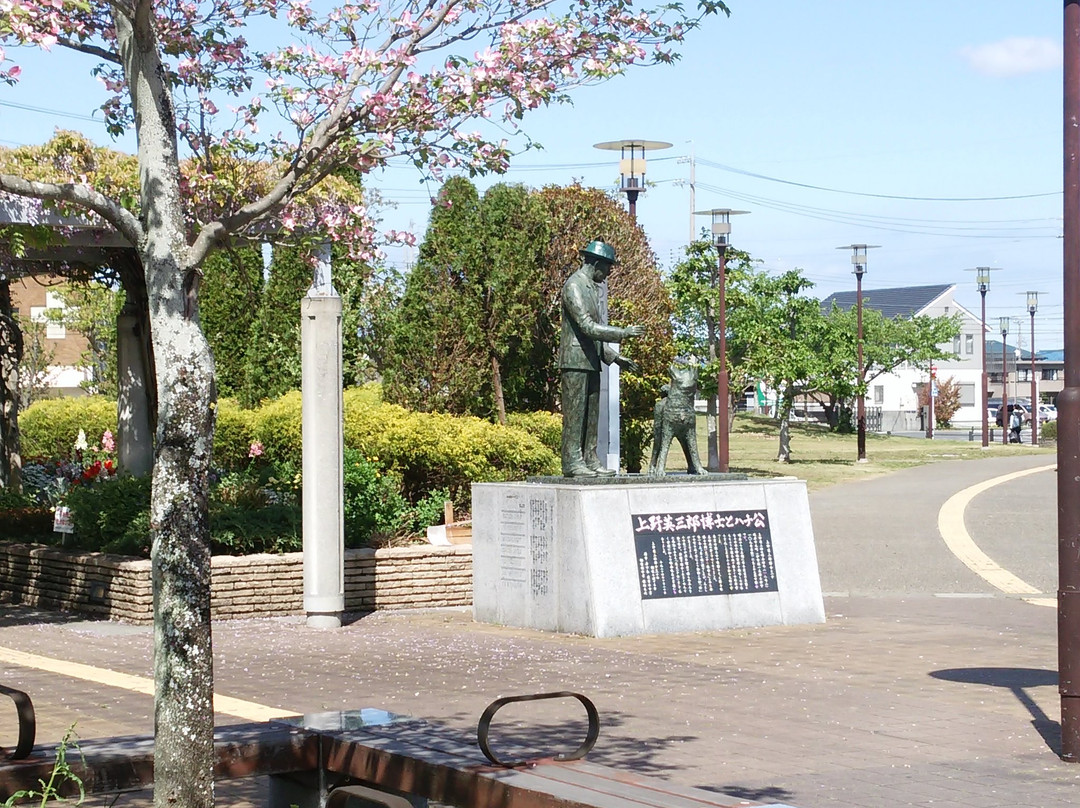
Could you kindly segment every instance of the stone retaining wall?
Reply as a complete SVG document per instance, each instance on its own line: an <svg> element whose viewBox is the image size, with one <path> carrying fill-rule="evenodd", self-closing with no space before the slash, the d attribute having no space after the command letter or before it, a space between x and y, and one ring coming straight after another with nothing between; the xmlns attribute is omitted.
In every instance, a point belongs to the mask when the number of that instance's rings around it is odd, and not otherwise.
<svg viewBox="0 0 1080 808"><path fill-rule="evenodd" d="M153 619L149 560L96 553L70 552L49 546L0 542L0 601L75 612L99 618L147 625ZM440 547L414 546L399 548L345 550L345 608L350 612L390 609L472 605L471 546ZM303 615L303 577L301 552L278 555L217 556L212 559L212 614L215 619Z"/></svg>

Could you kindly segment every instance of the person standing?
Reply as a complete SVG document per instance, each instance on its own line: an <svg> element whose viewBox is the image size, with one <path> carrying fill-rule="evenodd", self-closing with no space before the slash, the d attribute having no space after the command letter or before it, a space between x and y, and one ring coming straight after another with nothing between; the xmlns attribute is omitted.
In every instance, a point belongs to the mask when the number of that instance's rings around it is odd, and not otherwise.
<svg viewBox="0 0 1080 808"><path fill-rule="evenodd" d="M1020 407L1017 405L1012 408L1009 419L1010 434L1010 443L1021 443L1021 432L1023 421L1023 416Z"/></svg>
<svg viewBox="0 0 1080 808"><path fill-rule="evenodd" d="M569 477L591 477L616 474L600 463L597 454L601 362L614 363L623 368L638 372L639 367L633 360L621 355L613 345L645 333L642 326L616 327L600 323L600 284L604 283L617 262L614 248L601 240L593 240L579 251L583 264L564 283L561 298L562 321L558 362L560 371L563 424L561 440L562 475Z"/></svg>

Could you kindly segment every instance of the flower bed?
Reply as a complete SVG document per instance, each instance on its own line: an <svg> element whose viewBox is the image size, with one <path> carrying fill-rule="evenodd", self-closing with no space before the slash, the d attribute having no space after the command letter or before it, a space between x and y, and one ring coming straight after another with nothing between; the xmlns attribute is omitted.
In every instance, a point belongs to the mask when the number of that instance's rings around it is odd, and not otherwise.
<svg viewBox="0 0 1080 808"><path fill-rule="evenodd" d="M152 598L149 560L98 553L76 553L42 545L0 542L0 601L80 613L99 618L139 624L152 623ZM345 607L347 612L472 605L471 547L413 547L345 550ZM303 615L302 552L276 555L215 556L212 561L212 616L218 619Z"/></svg>

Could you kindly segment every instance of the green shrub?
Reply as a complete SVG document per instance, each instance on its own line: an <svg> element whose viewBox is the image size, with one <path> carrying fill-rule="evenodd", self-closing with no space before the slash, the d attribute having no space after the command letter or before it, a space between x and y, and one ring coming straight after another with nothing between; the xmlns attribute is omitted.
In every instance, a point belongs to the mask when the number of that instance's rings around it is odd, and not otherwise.
<svg viewBox="0 0 1080 808"><path fill-rule="evenodd" d="M1040 434L1043 439L1050 440L1056 440L1058 429L1056 420L1046 421L1042 426Z"/></svg>
<svg viewBox="0 0 1080 808"><path fill-rule="evenodd" d="M254 411L242 409L236 399L224 398L217 401L216 422L213 449L213 463L216 468L235 469L243 467L248 461L250 448L255 439L253 425Z"/></svg>
<svg viewBox="0 0 1080 808"><path fill-rule="evenodd" d="M119 477L111 480L75 486L67 493L64 503L71 509L74 532L70 538L71 545L85 550L120 551L116 549L116 542L122 542L134 520L149 509L151 482L149 478ZM149 544L149 534L145 533L140 537L143 544Z"/></svg>
<svg viewBox="0 0 1080 808"><path fill-rule="evenodd" d="M256 553L273 553L296 552L302 549L302 510L297 504L273 503L256 508L245 508L217 501L210 505L211 552L215 555L242 555Z"/></svg>
<svg viewBox="0 0 1080 808"><path fill-rule="evenodd" d="M363 546L373 539L383 539L393 536L397 531L408 504L400 492L400 482L396 475L386 473L378 464L370 461L357 450L346 447L344 451L343 478L344 500L344 523L345 543L347 547Z"/></svg>
<svg viewBox="0 0 1080 808"><path fill-rule="evenodd" d="M511 413L507 417L507 425L524 430L538 439L545 446L557 455L561 452L561 442L562 420L561 415L544 411Z"/></svg>
<svg viewBox="0 0 1080 808"><path fill-rule="evenodd" d="M302 453L301 392L293 391L273 400L265 402L251 413L252 438L262 443L268 461L273 462L289 461L299 463Z"/></svg>
<svg viewBox="0 0 1080 808"><path fill-rule="evenodd" d="M435 489L447 489L456 503L467 506L471 498L470 484L474 482L520 480L528 476L557 473L559 463L557 455L524 430L509 426L500 426L475 417L413 412L392 404L374 406L362 404L352 391L345 391L345 445L361 450L368 458L401 475L404 494L413 503Z"/></svg>
<svg viewBox="0 0 1080 808"><path fill-rule="evenodd" d="M47 399L36 402L18 416L23 457L46 457L54 459L71 460L75 455L74 447L79 431L83 430L90 447L99 443L104 432L109 430L115 433L117 429L117 417L116 402L101 396L83 396Z"/></svg>
<svg viewBox="0 0 1080 808"><path fill-rule="evenodd" d="M378 402L374 385L344 391L344 440L347 447L358 450L366 459L400 478L404 496L414 504L436 489L446 489L457 504L468 505L471 482L521 480L528 476L558 473L559 464L557 452L523 429L512 426L500 426L475 417L412 412L396 405ZM253 415L253 437L264 445L267 458L273 462L298 461L301 456L301 396L295 391L263 405ZM551 434L551 418L536 417L532 422L542 426Z"/></svg>

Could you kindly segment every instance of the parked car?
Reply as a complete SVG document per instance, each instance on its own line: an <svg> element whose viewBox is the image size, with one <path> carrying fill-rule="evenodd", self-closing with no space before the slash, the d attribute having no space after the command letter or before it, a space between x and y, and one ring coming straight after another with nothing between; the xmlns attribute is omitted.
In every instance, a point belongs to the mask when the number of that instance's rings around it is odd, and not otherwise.
<svg viewBox="0 0 1080 808"><path fill-rule="evenodd" d="M1057 413L1056 406L1048 404L1040 404L1038 408L1040 423L1057 419Z"/></svg>

